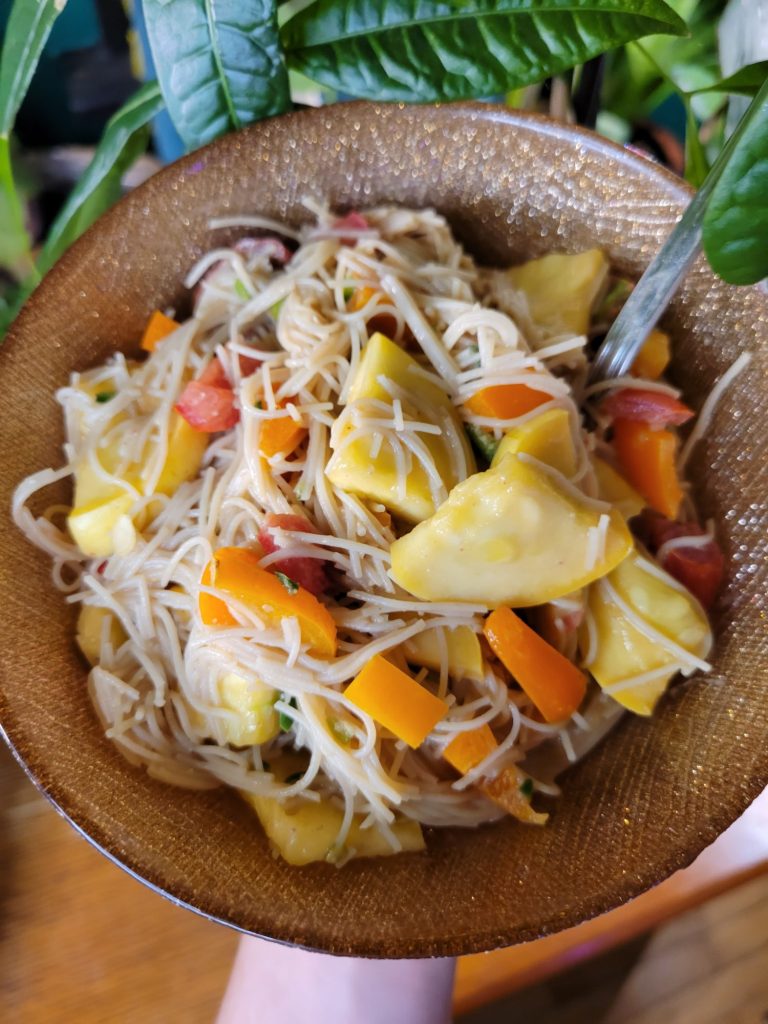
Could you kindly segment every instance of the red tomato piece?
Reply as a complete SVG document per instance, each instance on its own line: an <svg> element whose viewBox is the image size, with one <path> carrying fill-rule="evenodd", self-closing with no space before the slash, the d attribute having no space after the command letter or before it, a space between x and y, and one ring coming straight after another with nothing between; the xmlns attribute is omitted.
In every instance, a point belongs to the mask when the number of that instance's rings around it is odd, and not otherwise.
<svg viewBox="0 0 768 1024"><path fill-rule="evenodd" d="M219 388L232 388L223 366L218 357L214 357L207 365L200 375L197 381L199 383Z"/></svg>
<svg viewBox="0 0 768 1024"><path fill-rule="evenodd" d="M682 545L662 553L661 563L663 568L689 590L705 608L711 608L722 581L724 570L724 557L716 541L712 538L708 543L701 545ZM698 537L707 535L700 525L694 522L681 523L673 521L650 509L646 509L633 523L636 532L652 553L657 554L667 541L683 537Z"/></svg>
<svg viewBox="0 0 768 1024"><path fill-rule="evenodd" d="M239 419L239 412L234 403L235 399L231 386L222 387L207 383L202 380L188 382L174 408L196 430L206 432L215 432L227 430L236 425Z"/></svg>
<svg viewBox="0 0 768 1024"><path fill-rule="evenodd" d="M293 253L278 237L269 235L256 238L246 237L240 239L231 247L241 255L248 259L258 254L265 254L274 264L283 265L291 260Z"/></svg>
<svg viewBox="0 0 768 1024"><path fill-rule="evenodd" d="M342 229L347 228L353 231L359 231L368 230L371 226L365 217L360 213L356 211L351 211L344 216L333 222L333 229ZM342 244L353 246L357 240L357 236L341 237Z"/></svg>
<svg viewBox="0 0 768 1024"><path fill-rule="evenodd" d="M668 394L648 389L623 388L609 394L600 404L600 410L613 418L645 422L655 429L671 425L681 425L694 416L694 412L677 399Z"/></svg>
<svg viewBox="0 0 768 1024"><path fill-rule="evenodd" d="M323 594L330 585L324 562L318 559L301 556L285 558L273 563L268 567L273 571L281 572L316 596ZM258 534L258 540L265 553L272 553L280 548L272 532L274 528L307 533L319 533L315 526L302 516L289 514L270 514Z"/></svg>

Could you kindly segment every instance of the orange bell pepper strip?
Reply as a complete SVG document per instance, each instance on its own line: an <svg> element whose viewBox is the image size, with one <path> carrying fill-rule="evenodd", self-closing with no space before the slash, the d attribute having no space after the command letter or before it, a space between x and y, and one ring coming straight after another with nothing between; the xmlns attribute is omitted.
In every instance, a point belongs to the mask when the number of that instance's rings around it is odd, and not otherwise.
<svg viewBox="0 0 768 1024"><path fill-rule="evenodd" d="M585 674L563 655L549 644L507 607L498 607L485 619L484 634L495 654L519 684L547 722L557 722L567 719L578 708L585 696L587 680Z"/></svg>
<svg viewBox="0 0 768 1024"><path fill-rule="evenodd" d="M448 713L448 706L409 676L379 655L375 655L365 666L345 690L344 696L355 705L414 749L420 745L435 726Z"/></svg>
<svg viewBox="0 0 768 1024"><path fill-rule="evenodd" d="M336 654L337 640L336 625L329 611L314 595L285 576L281 577L259 566L259 555L253 550L236 547L224 547L215 552L213 561L206 566L201 579L201 585L215 587L253 609L269 626L278 627L283 618L292 616L298 618L302 639L315 654L330 657ZM224 600L208 593L199 593L199 608L203 623L210 626L237 626L237 621Z"/></svg>
<svg viewBox="0 0 768 1024"><path fill-rule="evenodd" d="M534 810L531 805L533 782L524 772L515 765L504 767L495 778L482 780L478 785L482 792L520 822L542 825L548 820L548 815ZM485 724L476 729L458 734L444 750L444 757L455 768L464 775L486 758L498 746L489 725Z"/></svg>
<svg viewBox="0 0 768 1024"><path fill-rule="evenodd" d="M523 384L508 384L488 387L482 389L471 396L465 403L468 409L476 415L497 419L510 420L526 414L552 399L550 394L530 388Z"/></svg>
<svg viewBox="0 0 768 1024"><path fill-rule="evenodd" d="M630 371L633 376L651 380L656 380L661 377L670 362L670 339L668 334L655 328L648 336L633 363Z"/></svg>
<svg viewBox="0 0 768 1024"><path fill-rule="evenodd" d="M683 494L676 467L677 437L671 431L652 429L646 422L623 419L616 419L613 424L614 430L613 444L622 470L627 479L653 509L674 520L678 513Z"/></svg>
<svg viewBox="0 0 768 1024"><path fill-rule="evenodd" d="M486 723L475 729L458 733L455 737L446 747L443 753L445 759L462 774L465 774L481 762L498 746L491 729Z"/></svg>
<svg viewBox="0 0 768 1024"><path fill-rule="evenodd" d="M144 332L141 342L141 347L144 351L153 352L160 341L177 329L180 325L177 321L167 316L159 310L155 310L151 315Z"/></svg>
<svg viewBox="0 0 768 1024"><path fill-rule="evenodd" d="M301 423L297 423L291 416L262 420L259 436L259 452L267 458L279 454L289 455L294 450L307 434L307 430ZM281 404L277 408L284 408Z"/></svg>

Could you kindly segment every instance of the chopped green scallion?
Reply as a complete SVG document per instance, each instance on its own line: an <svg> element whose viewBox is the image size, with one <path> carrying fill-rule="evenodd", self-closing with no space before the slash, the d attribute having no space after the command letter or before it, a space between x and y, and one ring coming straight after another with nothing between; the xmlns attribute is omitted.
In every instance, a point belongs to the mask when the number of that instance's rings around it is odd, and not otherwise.
<svg viewBox="0 0 768 1024"><path fill-rule="evenodd" d="M531 777L527 777L520 785L520 792L526 799L530 799L534 790L534 782Z"/></svg>
<svg viewBox="0 0 768 1024"><path fill-rule="evenodd" d="M476 451L486 463L490 464L499 446L500 442L495 439L492 434L482 428L468 422L465 427L468 436L472 444Z"/></svg>
<svg viewBox="0 0 768 1024"><path fill-rule="evenodd" d="M299 590L299 584L297 583L285 574L279 571L274 574L289 594L296 594Z"/></svg>
<svg viewBox="0 0 768 1024"><path fill-rule="evenodd" d="M107 402L111 400L115 396L116 392L114 391L101 391L96 394L95 397L96 402L102 404Z"/></svg>

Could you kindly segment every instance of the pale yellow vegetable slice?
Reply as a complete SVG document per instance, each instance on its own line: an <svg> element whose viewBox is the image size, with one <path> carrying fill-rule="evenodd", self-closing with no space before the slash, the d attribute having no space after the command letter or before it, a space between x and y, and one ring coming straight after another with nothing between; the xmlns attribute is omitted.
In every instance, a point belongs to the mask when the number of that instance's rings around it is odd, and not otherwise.
<svg viewBox="0 0 768 1024"><path fill-rule="evenodd" d="M543 412L508 432L502 440L491 463L492 468L498 465L505 455L524 453L556 469L567 477L571 477L576 471L578 461L568 411L564 409L552 409Z"/></svg>
<svg viewBox="0 0 768 1024"><path fill-rule="evenodd" d="M393 399L381 382L383 378L393 383L406 397L400 399L406 423L416 421L446 426L439 434L419 433L417 438L425 447L447 492L458 481L451 445L458 445L469 474L475 470L474 458L454 407L447 393L426 377L414 359L381 333L372 336L365 348L349 394L348 405L359 402L361 411L370 421L393 416ZM332 435L333 454L326 467L326 477L340 489L383 504L394 513L411 522L419 522L434 513L435 503L428 473L415 456L411 456L412 466L403 483L397 457L390 443L368 430L356 440L347 440L353 428L351 423ZM388 411L371 408L366 399L384 403Z"/></svg>
<svg viewBox="0 0 768 1024"><path fill-rule="evenodd" d="M128 515L134 500L132 496L123 490L115 496L76 506L68 516L67 522L70 533L83 554L93 557L106 557L112 555L119 545L119 531L125 532L125 519L130 524Z"/></svg>
<svg viewBox="0 0 768 1024"><path fill-rule="evenodd" d="M270 842L288 864L299 867L316 861L335 860L351 853L355 858L391 855L396 852L379 832L371 828L361 829L362 816L355 815L343 850L336 845L343 818L343 809L328 801L314 802L296 796L282 802L273 797L259 796L241 790L241 795L255 810ZM426 848L421 828L418 822L404 818L395 820L390 827L402 846L403 852L417 852ZM297 758L288 755L280 757L270 769L279 781L285 781L300 764Z"/></svg>
<svg viewBox="0 0 768 1024"><path fill-rule="evenodd" d="M134 503L134 497L119 485L103 478L88 460L76 466L74 504L67 521L71 535L83 553L92 556L110 556L119 547L121 532L124 537L129 534L122 518L128 515ZM186 421L174 411L170 418L167 455L155 489L158 494L172 495L180 484L195 477L199 471L203 456L208 443L208 435L192 429ZM115 443L97 450L99 462L106 473L114 473L119 464L119 454ZM124 479L140 492L144 491L141 481L142 462L131 466L124 474ZM138 529L142 529L152 513L144 510L142 514L133 517L133 522Z"/></svg>
<svg viewBox="0 0 768 1024"><path fill-rule="evenodd" d="M557 482L549 473L515 455L508 455L495 467L456 486L436 514L391 545L392 576L399 585L421 599L436 601L469 601L491 606L504 604L517 608L542 604L572 592L612 570L632 549L632 538L622 517L615 509L605 512Z"/></svg>
<svg viewBox="0 0 768 1024"><path fill-rule="evenodd" d="M224 719L225 741L235 746L247 746L265 743L276 736L279 731L279 717L273 705L279 695L278 691L254 678L247 679L236 673L231 672L224 675L219 684L219 691L223 707L236 713L234 720L230 718Z"/></svg>
<svg viewBox="0 0 768 1024"><path fill-rule="evenodd" d="M429 629L412 637L404 643L403 647L408 661L437 671L441 668L443 648L445 652L449 676L458 679L468 678L478 680L483 678L483 659L478 635L469 626L459 626L454 629ZM440 631L444 637L441 643Z"/></svg>
<svg viewBox="0 0 768 1024"><path fill-rule="evenodd" d="M101 650L103 630L107 628L107 636L113 648L118 648L126 640L126 635L118 619L109 609L92 605L83 605L80 610L77 623L76 641L83 654L91 665L95 665L99 662ZM109 619L108 627L103 626L105 619Z"/></svg>
<svg viewBox="0 0 768 1024"><path fill-rule="evenodd" d="M598 487L598 497L602 500L614 505L621 513L627 519L639 514L647 504L644 498L625 480L623 476L606 461L600 457L593 455L591 460Z"/></svg>
<svg viewBox="0 0 768 1024"><path fill-rule="evenodd" d="M507 272L512 285L525 294L531 319L544 335L549 337L561 334L587 334L592 309L604 286L609 269L608 258L597 248L572 255L553 253L512 268Z"/></svg>

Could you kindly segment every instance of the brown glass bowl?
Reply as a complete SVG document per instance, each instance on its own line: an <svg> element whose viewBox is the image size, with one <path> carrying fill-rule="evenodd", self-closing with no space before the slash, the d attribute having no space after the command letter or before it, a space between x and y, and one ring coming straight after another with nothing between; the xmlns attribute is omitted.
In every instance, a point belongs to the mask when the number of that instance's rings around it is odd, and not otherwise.
<svg viewBox="0 0 768 1024"><path fill-rule="evenodd" d="M60 810L109 857L177 902L248 932L339 954L398 957L470 953L542 936L614 907L686 865L746 808L768 781L768 715L765 407L768 403L768 302L762 292L720 284L699 260L666 319L676 339L672 374L696 408L739 353L751 349L757 357L726 395L690 467L704 516L713 518L727 558L727 578L715 617L717 634L713 674L674 688L651 721L629 717L587 759L568 774L549 826L538 830L509 820L478 830L430 830L427 853L350 863L340 870L322 863L297 870L272 857L254 815L233 792L187 792L152 780L126 762L103 736L86 694L86 671L73 642L75 614L51 585L48 558L25 542L7 517L12 488L26 473L61 462L62 425L53 393L73 369L90 368L118 348L133 354L150 310L183 301L182 277L202 252L236 234L207 227L210 216L252 211L297 225L308 218L300 200L309 194L343 210L387 203L439 209L480 262L502 265L549 251L601 246L619 271L639 275L690 197L687 187L667 172L586 131L490 106L402 107L357 103L295 113L227 137L164 170L117 205L64 256L27 304L2 352L3 432L1 553L3 644L0 720L23 765ZM65 485L46 494L45 504L69 499Z"/></svg>

